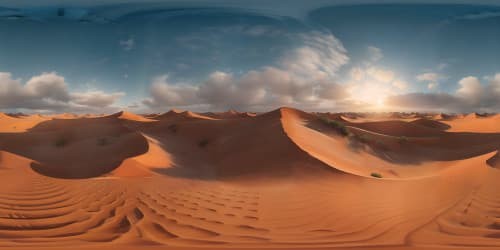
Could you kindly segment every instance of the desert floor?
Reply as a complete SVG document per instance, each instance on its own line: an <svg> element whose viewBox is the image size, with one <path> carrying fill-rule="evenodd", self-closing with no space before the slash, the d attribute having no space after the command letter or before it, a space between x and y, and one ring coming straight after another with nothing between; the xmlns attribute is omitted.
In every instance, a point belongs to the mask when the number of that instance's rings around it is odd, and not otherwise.
<svg viewBox="0 0 500 250"><path fill-rule="evenodd" d="M259 114L230 111L222 113L200 113L172 111L162 114L140 115L124 112L106 116L88 115L9 115L0 113L0 247L12 249L67 249L69 245L74 249L191 249L195 248L216 249L309 249L313 248L372 249L422 249L500 247L500 115L390 114L354 114L309 113L289 108L281 108L270 112Z"/></svg>

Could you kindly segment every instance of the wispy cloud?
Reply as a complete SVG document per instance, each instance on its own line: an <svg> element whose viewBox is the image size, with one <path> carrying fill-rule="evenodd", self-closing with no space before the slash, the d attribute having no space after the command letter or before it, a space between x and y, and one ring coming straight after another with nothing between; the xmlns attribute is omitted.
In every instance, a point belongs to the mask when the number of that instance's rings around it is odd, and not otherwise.
<svg viewBox="0 0 500 250"><path fill-rule="evenodd" d="M121 40L119 41L119 45L121 46L123 50L128 51L132 50L134 48L135 44L135 40L132 38L130 38L126 40Z"/></svg>
<svg viewBox="0 0 500 250"><path fill-rule="evenodd" d="M330 34L317 32L298 35L303 41L303 45L294 49L277 61L276 65L248 71L240 76L236 76L229 72L217 71L211 73L205 81L198 85L191 84L171 83L166 75L154 78L150 91L151 97L144 100L143 104L152 108L163 108L175 106L203 106L217 109L236 108L265 110L275 106L288 105L292 106L299 104L304 107L318 106L323 102L334 101L346 97L342 86L333 81L339 68L347 63L349 59L347 52L340 41Z"/></svg>
<svg viewBox="0 0 500 250"><path fill-rule="evenodd" d="M416 80L423 82L427 84L427 88L430 90L436 89L439 85L439 82L442 80L447 78L448 77L439 73L431 72L425 72L427 73L423 73L416 76Z"/></svg>
<svg viewBox="0 0 500 250"><path fill-rule="evenodd" d="M368 46L367 49L369 56L370 60L374 62L381 60L383 58L383 54L381 49L377 47L373 46Z"/></svg>

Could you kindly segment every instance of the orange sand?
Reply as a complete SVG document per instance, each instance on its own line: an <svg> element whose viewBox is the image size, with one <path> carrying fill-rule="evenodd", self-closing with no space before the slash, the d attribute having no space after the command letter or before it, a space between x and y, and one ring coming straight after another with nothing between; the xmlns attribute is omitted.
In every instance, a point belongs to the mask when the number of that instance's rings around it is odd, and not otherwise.
<svg viewBox="0 0 500 250"><path fill-rule="evenodd" d="M476 116L450 117L443 115L392 114L383 118L352 114L315 114L289 108L282 108L258 115L233 111L201 114L173 110L164 114L144 116L123 112L108 116L72 115L13 117L0 113L0 248L15 249L101 249L310 249L320 248L353 249L359 248L376 249L476 249L480 247L500 248L500 175L498 153L500 146L499 116L480 117ZM337 128L324 122L320 116L343 122L349 134L343 137ZM373 173L381 174L382 178L371 177Z"/></svg>

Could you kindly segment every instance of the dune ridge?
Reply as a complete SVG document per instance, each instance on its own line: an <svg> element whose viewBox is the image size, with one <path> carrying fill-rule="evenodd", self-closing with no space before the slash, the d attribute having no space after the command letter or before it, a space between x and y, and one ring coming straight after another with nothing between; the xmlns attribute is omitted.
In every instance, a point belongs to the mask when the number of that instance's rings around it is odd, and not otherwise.
<svg viewBox="0 0 500 250"><path fill-rule="evenodd" d="M406 249L499 247L500 229L498 222L500 211L498 155L500 134L492 125L499 116L442 119L427 115L410 118L406 115L364 120L367 115L310 113L285 107L249 117L242 112L230 112L217 117L185 111L173 111L149 118L124 111L106 116L79 116L68 119L39 118L32 116L17 118L0 114L0 247L23 249L53 248L71 246L77 249L123 248L152 249L168 247L194 249L302 249L327 248ZM30 126L12 128L20 119Z"/></svg>

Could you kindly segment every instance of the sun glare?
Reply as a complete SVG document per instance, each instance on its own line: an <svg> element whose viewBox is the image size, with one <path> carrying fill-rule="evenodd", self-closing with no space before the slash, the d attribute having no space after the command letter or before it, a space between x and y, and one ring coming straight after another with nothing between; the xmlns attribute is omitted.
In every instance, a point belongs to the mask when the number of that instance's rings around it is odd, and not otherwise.
<svg viewBox="0 0 500 250"><path fill-rule="evenodd" d="M380 110L385 108L384 102L386 98L390 93L390 91L379 84L373 84L368 82L363 84L353 86L350 90L351 95L353 100L368 105L370 110Z"/></svg>

